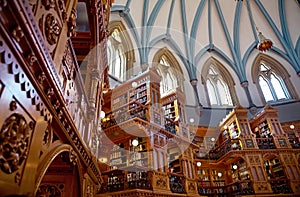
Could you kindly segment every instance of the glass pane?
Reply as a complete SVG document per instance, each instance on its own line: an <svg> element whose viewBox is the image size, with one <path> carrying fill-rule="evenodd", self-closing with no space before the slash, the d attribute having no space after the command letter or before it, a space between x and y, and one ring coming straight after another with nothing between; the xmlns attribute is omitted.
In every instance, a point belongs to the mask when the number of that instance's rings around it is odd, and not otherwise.
<svg viewBox="0 0 300 197"><path fill-rule="evenodd" d="M267 66L263 64L261 64L260 67L260 71L267 71L271 69Z"/></svg>
<svg viewBox="0 0 300 197"><path fill-rule="evenodd" d="M166 87L166 91L173 89L173 83L170 73L167 73L165 83Z"/></svg>
<svg viewBox="0 0 300 197"><path fill-rule="evenodd" d="M119 52L117 49L116 54L115 65L114 69L114 73L112 73L113 75L119 78L120 74L120 70L121 62L119 54Z"/></svg>
<svg viewBox="0 0 300 197"><path fill-rule="evenodd" d="M232 105L232 101L231 97L227 84L226 84L221 80L220 79L217 81L217 85L218 89L221 102L222 105Z"/></svg>
<svg viewBox="0 0 300 197"><path fill-rule="evenodd" d="M214 86L213 85L210 80L207 80L207 85L208 93L211 105L216 105L218 104L216 95Z"/></svg>
<svg viewBox="0 0 300 197"><path fill-rule="evenodd" d="M271 92L270 88L268 84L264 78L260 76L259 79L259 84L263 93L264 97L266 101L266 102L274 100L274 98Z"/></svg>
<svg viewBox="0 0 300 197"><path fill-rule="evenodd" d="M111 35L113 39L114 37L115 41L116 41L120 43L121 43L121 39L119 34L119 30L117 29L115 29L112 33Z"/></svg>
<svg viewBox="0 0 300 197"><path fill-rule="evenodd" d="M280 82L281 80L273 74L271 74L271 82L276 94L278 100L279 99L285 99L287 98L282 86L282 84Z"/></svg>
<svg viewBox="0 0 300 197"><path fill-rule="evenodd" d="M213 67L212 66L209 70L209 74L212 75L216 75L217 73Z"/></svg>
<svg viewBox="0 0 300 197"><path fill-rule="evenodd" d="M223 83L219 80L217 82L217 86L218 90L221 103L221 105L227 105L228 103L227 101L225 88Z"/></svg>

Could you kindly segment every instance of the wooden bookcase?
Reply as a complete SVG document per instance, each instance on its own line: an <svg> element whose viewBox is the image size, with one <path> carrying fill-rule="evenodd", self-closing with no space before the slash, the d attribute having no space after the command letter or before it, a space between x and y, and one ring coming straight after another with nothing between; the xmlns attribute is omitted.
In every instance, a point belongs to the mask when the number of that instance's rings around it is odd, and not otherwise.
<svg viewBox="0 0 300 197"><path fill-rule="evenodd" d="M127 166L127 156L128 158L127 152L124 148L124 144L122 143L118 144L120 145L114 145L112 151L110 155L110 168L113 169L118 169Z"/></svg>
<svg viewBox="0 0 300 197"><path fill-rule="evenodd" d="M165 129L169 132L176 135L181 135L185 137L188 137L189 133L182 128L181 129L181 125L186 123L186 118L184 106L185 102L185 99L183 93L178 89L177 89L172 92L168 93L168 95L163 96L161 100L162 106L163 112L164 110L165 125Z"/></svg>

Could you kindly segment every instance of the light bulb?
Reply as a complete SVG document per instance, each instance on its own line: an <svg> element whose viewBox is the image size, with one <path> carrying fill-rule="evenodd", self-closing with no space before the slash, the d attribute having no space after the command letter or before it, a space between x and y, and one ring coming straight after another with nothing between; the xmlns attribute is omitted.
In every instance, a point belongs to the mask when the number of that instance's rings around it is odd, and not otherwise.
<svg viewBox="0 0 300 197"><path fill-rule="evenodd" d="M102 120L105 116L105 113L106 112L102 111L100 113L100 117Z"/></svg>
<svg viewBox="0 0 300 197"><path fill-rule="evenodd" d="M235 170L236 170L238 166L235 164L231 167Z"/></svg>
<svg viewBox="0 0 300 197"><path fill-rule="evenodd" d="M137 145L138 147L138 142L139 144L138 140L134 139L133 141L132 139L132 145L136 147Z"/></svg>

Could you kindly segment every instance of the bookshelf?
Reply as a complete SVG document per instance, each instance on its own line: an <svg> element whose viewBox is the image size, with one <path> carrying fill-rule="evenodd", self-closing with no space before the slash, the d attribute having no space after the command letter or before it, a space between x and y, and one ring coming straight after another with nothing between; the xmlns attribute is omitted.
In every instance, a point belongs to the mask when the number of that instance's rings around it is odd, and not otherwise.
<svg viewBox="0 0 300 197"><path fill-rule="evenodd" d="M238 162L233 164L232 166L236 165L237 167L237 169L233 169L232 167L232 178L233 182L237 182L246 180L250 180L250 174L248 170L247 169L246 162L243 160L239 160Z"/></svg>
<svg viewBox="0 0 300 197"><path fill-rule="evenodd" d="M118 145L113 145L112 151L110 155L110 166L111 170L116 169L118 169L127 165L127 154L125 148L124 150L124 145L125 144L121 143Z"/></svg>
<svg viewBox="0 0 300 197"><path fill-rule="evenodd" d="M185 104L184 94L179 90L177 89L173 91L166 95L161 98L162 108L164 114L165 122L165 129L169 132L178 136L180 132L180 124L183 123L183 124L186 122L185 117L184 102ZM189 134L186 130L185 133L181 133L183 136L187 138ZM185 132L183 131L181 131L181 132Z"/></svg>
<svg viewBox="0 0 300 197"><path fill-rule="evenodd" d="M284 170L279 159L275 158L267 160L264 163L268 178L271 179L276 179L285 178L285 175Z"/></svg>
<svg viewBox="0 0 300 197"><path fill-rule="evenodd" d="M273 135L271 135L271 130L267 121L268 120L265 120L263 121L257 125L254 129L254 131L256 138L269 138Z"/></svg>
<svg viewBox="0 0 300 197"><path fill-rule="evenodd" d="M137 146L133 146L132 144L132 140L134 139L130 139L129 142L130 146L129 147L129 166L133 166L134 165L139 166L143 166L147 168L148 166L148 149L147 140L148 139L139 137L138 139L139 143Z"/></svg>

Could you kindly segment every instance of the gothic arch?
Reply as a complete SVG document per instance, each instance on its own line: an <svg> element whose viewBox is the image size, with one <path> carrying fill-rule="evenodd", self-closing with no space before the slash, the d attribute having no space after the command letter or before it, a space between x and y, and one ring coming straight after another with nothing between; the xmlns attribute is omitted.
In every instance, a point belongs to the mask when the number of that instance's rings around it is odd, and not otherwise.
<svg viewBox="0 0 300 197"><path fill-rule="evenodd" d="M109 32L109 36L111 36L114 30L116 29L120 32L120 36L121 40L124 50L126 58L126 75L124 78L124 80L128 80L131 76L133 73L133 64L135 61L135 57L133 43L132 45L131 39L124 24L123 25L122 21L112 21L111 23L110 21L108 28Z"/></svg>
<svg viewBox="0 0 300 197"><path fill-rule="evenodd" d="M238 103L238 99L237 95L235 91L235 84L233 79L230 73L229 72L216 58L212 57L205 62L205 63L202 69L201 76L201 80L204 87L209 105L211 106L208 91L206 84L206 82L208 78L209 71L211 67L211 65L219 71L219 73L223 79L226 83L228 87L232 101L233 106L237 105Z"/></svg>
<svg viewBox="0 0 300 197"><path fill-rule="evenodd" d="M274 70L276 74L280 74L280 76L284 82L285 85L288 92L290 96L290 99L298 99L297 93L296 92L289 78L290 78L290 75L284 66L281 65L278 61L271 57L261 53L260 52L253 62L253 65L251 71L252 78L253 82L256 86L260 94L261 100L265 103L266 103L263 93L259 85L258 79L259 80L258 74L260 71L260 67L261 63L262 63L272 68L272 70Z"/></svg>
<svg viewBox="0 0 300 197"><path fill-rule="evenodd" d="M36 195L40 186L41 186L43 178L44 178L47 172L47 171L56 158L57 158L63 154L75 155L74 160L70 158L71 165L74 165L74 168L76 168L78 177L77 182L80 186L78 189L83 188L83 183L84 175L82 170L83 168L80 162L77 157L77 155L71 146L66 144L64 144L55 148L46 155L44 160L40 162L39 166L37 168L37 175L35 185L34 194ZM82 196L84 191L79 189L78 193L79 196Z"/></svg>
<svg viewBox="0 0 300 197"><path fill-rule="evenodd" d="M184 83L183 85L184 79L183 72L180 65L175 57L170 50L166 47L163 48L157 51L153 58L153 67L157 69L158 70L163 70L163 66L160 62L161 58L164 56L165 56L169 63L172 70L171 72L172 72L177 81L177 88L183 92L184 92ZM160 75L162 74L160 73L159 73Z"/></svg>

